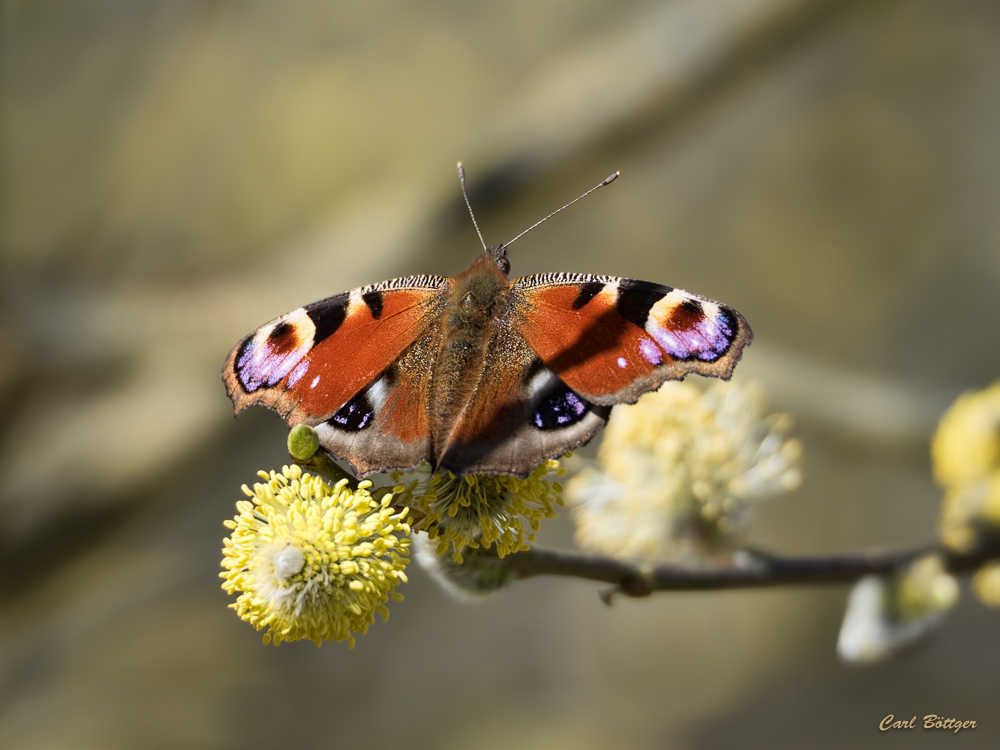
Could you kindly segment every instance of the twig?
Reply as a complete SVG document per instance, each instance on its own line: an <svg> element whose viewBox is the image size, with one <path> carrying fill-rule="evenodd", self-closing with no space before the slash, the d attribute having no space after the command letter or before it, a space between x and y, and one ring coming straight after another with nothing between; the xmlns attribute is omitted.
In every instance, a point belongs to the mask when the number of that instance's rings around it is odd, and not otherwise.
<svg viewBox="0 0 1000 750"><path fill-rule="evenodd" d="M547 549L536 545L529 550L513 554L503 558L513 577L521 579L544 575L581 578L611 584L612 588L601 594L608 604L614 594L619 593L632 597L643 597L659 591L695 591L758 588L797 585L851 583L866 575L889 573L922 556L936 552L941 556L948 572L958 574L974 571L986 561L1000 557L1000 544L969 555L959 555L941 548L931 547L890 552L801 557L783 557L757 550L748 549L737 554L731 566L695 567L678 563L626 560L565 550ZM464 554L491 555L489 550L470 550Z"/></svg>

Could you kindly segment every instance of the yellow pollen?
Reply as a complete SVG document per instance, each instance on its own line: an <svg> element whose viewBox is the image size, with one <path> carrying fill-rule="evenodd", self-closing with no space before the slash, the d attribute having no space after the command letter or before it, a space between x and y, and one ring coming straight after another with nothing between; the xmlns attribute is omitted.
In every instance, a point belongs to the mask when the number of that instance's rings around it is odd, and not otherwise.
<svg viewBox="0 0 1000 750"><path fill-rule="evenodd" d="M351 632L364 633L390 597L401 598L392 589L405 578L410 528L402 519L406 512L397 513L391 506L392 494L376 502L368 490L372 482L361 482L357 491L351 491L343 480L332 487L320 478L302 472L298 466L283 467L282 472L258 473L265 482L243 490L252 499L237 502L238 516L225 525L233 531L223 544L223 589L240 595L232 606L240 617L264 633L264 643L308 639L319 645L324 640L355 642Z"/></svg>

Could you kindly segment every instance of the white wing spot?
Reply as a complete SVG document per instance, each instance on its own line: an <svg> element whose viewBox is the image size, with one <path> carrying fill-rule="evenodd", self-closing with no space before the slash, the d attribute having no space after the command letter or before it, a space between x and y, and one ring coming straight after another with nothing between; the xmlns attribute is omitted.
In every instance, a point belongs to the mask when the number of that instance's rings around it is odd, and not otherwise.
<svg viewBox="0 0 1000 750"><path fill-rule="evenodd" d="M628 366L627 360L623 357L617 357L617 364L619 368L624 369Z"/></svg>
<svg viewBox="0 0 1000 750"><path fill-rule="evenodd" d="M349 294L347 312L348 315L353 315L366 306L362 297L363 288L353 289Z"/></svg>
<svg viewBox="0 0 1000 750"><path fill-rule="evenodd" d="M320 379L321 376L317 375L312 381L310 385L310 389L314 389L317 385L319 383Z"/></svg>
<svg viewBox="0 0 1000 750"><path fill-rule="evenodd" d="M381 410L388 398L389 394L389 389L385 378L381 378L371 385L367 393L369 401L373 407L373 411L377 413Z"/></svg>
<svg viewBox="0 0 1000 750"><path fill-rule="evenodd" d="M533 406L537 404L545 394L558 386L559 381L556 375L546 367L537 372L525 385L526 397L526 402Z"/></svg>

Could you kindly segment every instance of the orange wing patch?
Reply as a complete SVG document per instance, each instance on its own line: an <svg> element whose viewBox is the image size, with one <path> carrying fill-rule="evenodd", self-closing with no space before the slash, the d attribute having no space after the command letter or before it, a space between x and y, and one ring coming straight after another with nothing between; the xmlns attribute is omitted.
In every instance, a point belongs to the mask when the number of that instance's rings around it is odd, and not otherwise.
<svg viewBox="0 0 1000 750"><path fill-rule="evenodd" d="M263 326L244 338L231 352L224 368L223 377L237 412L255 404L268 406L281 413L289 424L303 422L315 424L328 418L386 369L429 327L445 303L448 278L422 276L395 280L337 295L291 312Z"/></svg>
<svg viewBox="0 0 1000 750"><path fill-rule="evenodd" d="M519 279L512 284L514 304L523 335L549 368L583 397L597 404L634 403L642 393L653 390L668 379L679 379L691 372L728 379L744 348L753 338L747 322L735 310L703 297L656 284L613 277L576 274L547 274Z"/></svg>
<svg viewBox="0 0 1000 750"><path fill-rule="evenodd" d="M584 306L575 308L580 292L576 286L555 286L532 290L529 299L533 309L531 314L522 317L522 333L543 361L571 387L586 397L610 394L623 390L638 378L649 376L665 357L645 331L626 320L616 308L617 288L608 284Z"/></svg>
<svg viewBox="0 0 1000 750"><path fill-rule="evenodd" d="M430 323L436 308L426 294L411 289L385 295L381 313L377 319L367 305L354 303L355 292L349 297L345 321L334 333L318 343L288 377L288 396L297 402L296 413L297 421L317 421L333 413L374 379L399 356Z"/></svg>

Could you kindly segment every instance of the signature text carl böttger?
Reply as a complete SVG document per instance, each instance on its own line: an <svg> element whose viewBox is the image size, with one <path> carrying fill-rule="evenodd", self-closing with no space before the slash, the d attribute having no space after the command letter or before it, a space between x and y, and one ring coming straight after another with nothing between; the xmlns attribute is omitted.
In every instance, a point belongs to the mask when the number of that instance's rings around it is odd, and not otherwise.
<svg viewBox="0 0 1000 750"><path fill-rule="evenodd" d="M927 714L922 719L922 729L939 729L950 730L956 733L964 729L975 729L977 725L976 721L942 717L934 714ZM903 729L913 729L919 726L915 715L910 720L898 719L890 713L879 724L880 731Z"/></svg>

